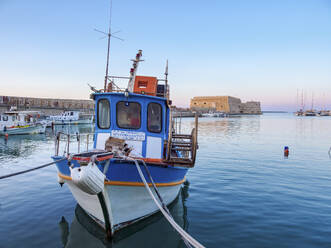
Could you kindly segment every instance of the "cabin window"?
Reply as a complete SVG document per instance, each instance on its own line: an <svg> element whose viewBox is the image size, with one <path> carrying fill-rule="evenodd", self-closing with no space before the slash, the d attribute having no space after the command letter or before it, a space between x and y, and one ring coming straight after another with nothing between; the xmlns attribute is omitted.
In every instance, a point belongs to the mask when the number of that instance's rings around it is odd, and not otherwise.
<svg viewBox="0 0 331 248"><path fill-rule="evenodd" d="M109 129L110 127L110 105L108 100L106 99L102 99L98 101L97 118L98 119L97 123L99 128L102 129Z"/></svg>
<svg viewBox="0 0 331 248"><path fill-rule="evenodd" d="M156 103L150 103L148 106L148 111L147 116L148 114L147 121L147 128L149 132L160 133L162 129L162 107L160 104Z"/></svg>
<svg viewBox="0 0 331 248"><path fill-rule="evenodd" d="M139 129L141 125L141 107L139 103L135 102L127 102L122 101L118 102L116 107L117 111L117 123L118 127L122 128L131 129Z"/></svg>
<svg viewBox="0 0 331 248"><path fill-rule="evenodd" d="M8 121L8 116L3 116L2 119L4 121Z"/></svg>

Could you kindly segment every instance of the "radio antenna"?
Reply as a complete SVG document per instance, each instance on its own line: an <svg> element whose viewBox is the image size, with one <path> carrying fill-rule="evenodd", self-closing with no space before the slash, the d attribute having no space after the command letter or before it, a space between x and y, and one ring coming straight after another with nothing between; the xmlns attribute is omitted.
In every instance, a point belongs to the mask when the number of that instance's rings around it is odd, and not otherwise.
<svg viewBox="0 0 331 248"><path fill-rule="evenodd" d="M109 73L109 66L110 48L110 43L111 37L113 37L122 41L124 41L125 40L116 36L113 35L120 32L121 31L118 31L111 33L111 29L112 13L112 0L110 0L110 6L109 23L109 28L107 33L96 29L93 30L95 31L104 34L105 36L101 38L103 38L108 37L107 52L106 68L104 84L104 92L106 92L107 86L108 77Z"/></svg>

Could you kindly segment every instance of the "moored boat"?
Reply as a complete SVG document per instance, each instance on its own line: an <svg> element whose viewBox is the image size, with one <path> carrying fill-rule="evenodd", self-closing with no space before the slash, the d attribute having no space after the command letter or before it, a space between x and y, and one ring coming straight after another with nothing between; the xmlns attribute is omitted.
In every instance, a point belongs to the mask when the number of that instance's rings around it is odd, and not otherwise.
<svg viewBox="0 0 331 248"><path fill-rule="evenodd" d="M49 120L55 125L59 125L78 124L92 124L93 122L93 115L81 113L80 111L64 111L63 113L59 115L55 115L49 116L48 120Z"/></svg>
<svg viewBox="0 0 331 248"><path fill-rule="evenodd" d="M35 111L21 111L13 110L4 113L0 115L0 135L13 135L26 134L45 133L46 128L45 124L39 122L38 119L39 113Z"/></svg>
<svg viewBox="0 0 331 248"><path fill-rule="evenodd" d="M315 111L313 110L306 110L308 111L303 112L303 116L316 116L317 115Z"/></svg>
<svg viewBox="0 0 331 248"><path fill-rule="evenodd" d="M124 90L115 87L112 80L102 92L99 91L91 95L95 102L95 128L93 149L82 153L74 154L69 152L70 138L67 134L66 156L58 156L61 134L57 135L56 153L53 157L56 162L60 183L67 183L75 199L82 208L99 223L103 225L108 233L112 233L141 219L145 218L160 210L151 199L144 183L144 178L150 187L157 187L164 204L168 205L176 199L188 169L193 167L195 163L197 144L197 116L195 120L195 128L188 134L178 133L172 120L167 77L168 73L166 66L165 80L147 76L136 76L136 72L142 53L139 49L130 72L128 87Z"/></svg>

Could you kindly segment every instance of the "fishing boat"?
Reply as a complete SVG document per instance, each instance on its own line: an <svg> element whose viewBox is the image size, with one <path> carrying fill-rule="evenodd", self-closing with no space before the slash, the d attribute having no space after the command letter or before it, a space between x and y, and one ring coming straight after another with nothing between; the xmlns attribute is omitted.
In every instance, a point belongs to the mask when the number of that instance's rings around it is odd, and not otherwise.
<svg viewBox="0 0 331 248"><path fill-rule="evenodd" d="M11 110L0 115L0 135L11 135L26 134L45 133L46 128L46 124L40 123L38 120L39 113L36 111L19 111L11 109Z"/></svg>
<svg viewBox="0 0 331 248"><path fill-rule="evenodd" d="M106 229L107 236L111 236L120 229L156 213L159 209L153 201L146 188L153 186L164 205L168 205L175 200L180 191L188 169L194 167L196 157L198 117L195 118L195 125L190 134L183 134L176 129L172 117L168 81L168 64L166 67L164 80L149 76L137 76L136 72L143 51L139 50L134 60L128 77L106 76L104 89L93 92L90 97L95 101L95 127L93 149L84 152L76 153L70 152L70 135L58 133L54 158L58 171L59 182L67 184L79 205L98 223ZM122 89L115 85L113 79L120 78L128 81L127 87ZM67 138L64 155L59 155L59 148L63 138Z"/></svg>
<svg viewBox="0 0 331 248"><path fill-rule="evenodd" d="M55 115L49 116L48 120L49 120L55 125L59 125L78 124L92 124L93 122L93 115L81 113L80 111L65 111L59 115Z"/></svg>

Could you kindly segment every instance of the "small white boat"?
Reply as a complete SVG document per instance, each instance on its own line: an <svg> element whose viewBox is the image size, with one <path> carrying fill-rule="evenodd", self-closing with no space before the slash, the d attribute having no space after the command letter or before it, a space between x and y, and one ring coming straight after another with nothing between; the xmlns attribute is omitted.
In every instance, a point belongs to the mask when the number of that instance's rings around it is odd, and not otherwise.
<svg viewBox="0 0 331 248"><path fill-rule="evenodd" d="M328 111L323 110L318 113L320 117L321 116L330 116L330 112Z"/></svg>
<svg viewBox="0 0 331 248"><path fill-rule="evenodd" d="M92 124L93 122L93 115L88 114L84 114L78 111L66 111L59 115L57 115L49 116L49 120L55 125L59 125L76 124Z"/></svg>
<svg viewBox="0 0 331 248"><path fill-rule="evenodd" d="M35 111L8 111L1 115L0 116L0 135L9 135L26 134L45 133L46 127L46 125L39 122L38 119L39 114Z"/></svg>
<svg viewBox="0 0 331 248"><path fill-rule="evenodd" d="M317 115L315 111L313 110L308 110L304 112L303 115L306 116L316 116Z"/></svg>
<svg viewBox="0 0 331 248"><path fill-rule="evenodd" d="M222 112L209 112L208 113L204 113L203 112L202 117L227 117L227 114Z"/></svg>

